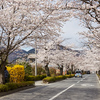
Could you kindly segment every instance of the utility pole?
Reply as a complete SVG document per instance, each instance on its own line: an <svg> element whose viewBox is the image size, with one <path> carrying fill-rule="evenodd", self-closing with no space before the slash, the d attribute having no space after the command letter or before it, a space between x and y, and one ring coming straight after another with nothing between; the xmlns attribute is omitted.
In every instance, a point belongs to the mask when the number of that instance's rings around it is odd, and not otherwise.
<svg viewBox="0 0 100 100"><path fill-rule="evenodd" d="M43 39L41 36L37 36L36 34L35 39L35 76L37 76L37 38L38 40Z"/></svg>
<svg viewBox="0 0 100 100"><path fill-rule="evenodd" d="M37 76L37 36L35 39L35 76Z"/></svg>

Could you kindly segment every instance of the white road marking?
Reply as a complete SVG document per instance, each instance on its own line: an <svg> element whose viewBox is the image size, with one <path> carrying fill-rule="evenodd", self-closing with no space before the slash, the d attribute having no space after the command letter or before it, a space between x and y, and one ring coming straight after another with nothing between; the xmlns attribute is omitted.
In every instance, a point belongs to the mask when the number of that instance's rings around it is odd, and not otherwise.
<svg viewBox="0 0 100 100"><path fill-rule="evenodd" d="M85 86L89 87L90 86L95 86L91 84L81 84L81 86Z"/></svg>
<svg viewBox="0 0 100 100"><path fill-rule="evenodd" d="M82 81L86 78L88 77L88 76L84 78L83 78L75 84L73 84L64 90L60 92L48 100L53 100L60 95L66 91L74 86L78 83Z"/></svg>
<svg viewBox="0 0 100 100"><path fill-rule="evenodd" d="M84 77L86 78L83 78L76 83L78 83L82 81L88 77Z"/></svg>
<svg viewBox="0 0 100 100"><path fill-rule="evenodd" d="M74 84L70 86L64 90L60 92L56 95L54 96L50 99L48 100L53 100L54 99L66 91L75 85L76 84Z"/></svg>

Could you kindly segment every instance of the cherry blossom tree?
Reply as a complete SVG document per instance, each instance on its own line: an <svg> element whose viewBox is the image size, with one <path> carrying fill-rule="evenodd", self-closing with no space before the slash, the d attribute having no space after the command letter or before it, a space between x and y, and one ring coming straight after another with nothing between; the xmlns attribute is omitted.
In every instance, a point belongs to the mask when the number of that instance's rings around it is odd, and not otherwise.
<svg viewBox="0 0 100 100"><path fill-rule="evenodd" d="M73 47L71 45L67 45L66 47L65 45L63 49L59 49L59 48L54 51L54 56L52 62L53 63L57 65L58 67L59 70L60 68L60 74L63 75L63 71L70 68L71 70L72 67L71 66L73 65L75 54L75 52L71 51L71 48L69 51L69 48ZM69 66L69 67L68 68L68 66Z"/></svg>
<svg viewBox="0 0 100 100"><path fill-rule="evenodd" d="M99 33L100 29L100 1L98 0L81 0L84 6L83 5L84 11L82 8L81 12L82 10L82 15L79 16L80 19L84 21L83 22L85 26L88 30L87 32L83 32L79 33L84 37L82 38L86 38L87 41L86 41L85 45L89 47L91 50L86 53L86 58L84 59L86 59L84 63L87 63L84 65L88 68L85 69L88 69L90 65L90 70L91 68L95 70L99 69L99 59L98 61L99 57L99 53L100 49L99 50L100 46L100 37Z"/></svg>
<svg viewBox="0 0 100 100"><path fill-rule="evenodd" d="M53 58L53 63L57 65L59 70L60 70L60 75L63 75L63 70L65 61L64 57L65 59L65 52L66 51L62 50L57 49L55 52L55 56Z"/></svg>
<svg viewBox="0 0 100 100"><path fill-rule="evenodd" d="M92 50L86 50L84 55L82 59L82 62L80 68L81 66L81 69L94 71L98 70L100 68L99 64L100 64L99 58L100 59L99 53L100 51L99 52L96 48L92 48Z"/></svg>
<svg viewBox="0 0 100 100"><path fill-rule="evenodd" d="M82 37L82 39L86 38L85 39L84 45L90 48L91 49L94 49L92 48L96 47L95 50L96 48L98 52L97 52L96 51L97 55L92 52L91 51L91 50L87 53L85 54L87 55L83 55L86 57L82 57L83 61L83 63L81 62L80 64L82 65L79 67L83 67L84 69L88 69L89 68L88 66L92 65L91 66L93 70L93 66L95 70L96 69L97 69L99 68L95 67L94 66L98 65L99 61L95 59L98 59L94 57L97 57L95 56L99 57L98 53L99 52L100 44L100 37L99 33L100 29L100 1L98 0L71 0L69 1L70 2L66 1L66 8L74 11L74 14L75 18L76 18L80 19L82 25L88 29L88 31L79 33ZM89 53L90 51L90 55ZM86 67L84 67L85 65ZM91 63L88 63L89 62Z"/></svg>
<svg viewBox="0 0 100 100"><path fill-rule="evenodd" d="M80 19L82 25L83 25L89 30L86 32L79 33L82 35L86 38L87 38L85 44L86 45L91 47L91 45L93 45L99 47L100 47L100 38L99 34L100 28L100 1L98 0L72 0L68 1L66 0L66 6L65 8L72 10L73 10L74 14L74 17Z"/></svg>
<svg viewBox="0 0 100 100"><path fill-rule="evenodd" d="M72 13L63 9L62 10L64 4L62 0L0 0L0 67L0 75L2 78L2 83L4 83L4 69L7 63L7 59L10 54L17 49L25 45L31 41L38 35L42 37L45 35L52 36L60 34L62 25L62 23L66 21L71 17Z"/></svg>
<svg viewBox="0 0 100 100"><path fill-rule="evenodd" d="M73 68L71 67L73 63L72 64L73 60L73 52L72 51L68 51L67 48L68 48L67 46L66 50L60 50L58 54L58 57L56 59L56 61L55 61L58 66L58 67L60 70L60 74L63 74L63 70L64 68L68 70Z"/></svg>
<svg viewBox="0 0 100 100"><path fill-rule="evenodd" d="M49 67L48 67L50 63L52 63L54 59L56 56L55 57L56 54L55 53L58 49L60 44L61 44L63 40L62 40L59 38L55 38L55 39L45 43L41 42L45 45L42 45L38 50L38 62L42 62L44 65L47 75L48 76L50 76Z"/></svg>
<svg viewBox="0 0 100 100"><path fill-rule="evenodd" d="M58 66L58 69L60 69L60 74L63 75L63 70L66 69L73 69L71 70L78 68L80 64L81 66L82 62L82 59L81 61L82 57L80 55L78 58L77 53L76 51L75 53L75 51L71 49L70 50L68 49L72 47L68 45L66 46L62 46L61 44L63 40L61 40L57 38L58 39L56 39L52 41L50 41L44 44L46 45L42 46L40 47L42 48L39 48L38 52L37 56L38 54L38 62L40 62L44 63L45 71L46 69L47 76L50 76L49 69L48 65L49 66L51 64ZM78 67L75 67L76 66Z"/></svg>
<svg viewBox="0 0 100 100"><path fill-rule="evenodd" d="M66 56L66 63L68 66L68 70L72 70L70 71L73 72L75 68L76 64L76 62L78 62L76 58L77 57L76 55L77 53L73 51L75 50L73 50L69 52L68 52Z"/></svg>
<svg viewBox="0 0 100 100"><path fill-rule="evenodd" d="M76 16L75 17L88 21L88 23L91 22L89 23L94 22L100 23L100 1L98 0L68 0L70 1L66 0L66 7L65 8L69 9L74 11Z"/></svg>

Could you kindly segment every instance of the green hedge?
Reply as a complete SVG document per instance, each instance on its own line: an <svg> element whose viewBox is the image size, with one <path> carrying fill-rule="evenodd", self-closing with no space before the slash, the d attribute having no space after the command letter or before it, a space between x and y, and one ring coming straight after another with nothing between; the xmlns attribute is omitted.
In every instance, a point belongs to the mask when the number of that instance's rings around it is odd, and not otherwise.
<svg viewBox="0 0 100 100"><path fill-rule="evenodd" d="M25 76L24 80L25 78L25 81L35 81L44 79L46 76L47 75L36 75L38 76L28 75L30 76Z"/></svg>
<svg viewBox="0 0 100 100"><path fill-rule="evenodd" d="M97 75L100 81L100 75L98 73Z"/></svg>
<svg viewBox="0 0 100 100"><path fill-rule="evenodd" d="M75 74L70 74L68 75L64 75L68 78L70 78L75 76Z"/></svg>
<svg viewBox="0 0 100 100"><path fill-rule="evenodd" d="M1 84L0 87L0 92L5 92L9 90L7 85L5 85Z"/></svg>
<svg viewBox="0 0 100 100"><path fill-rule="evenodd" d="M70 74L72 75L63 75L51 77L47 77L43 79L43 82L46 83L48 82L49 83L57 81L68 78L74 77L74 74Z"/></svg>
<svg viewBox="0 0 100 100"><path fill-rule="evenodd" d="M0 84L0 92L7 92L7 91L16 89L22 87L31 86L35 84L35 82L33 81L28 81L26 82L16 83L12 83Z"/></svg>

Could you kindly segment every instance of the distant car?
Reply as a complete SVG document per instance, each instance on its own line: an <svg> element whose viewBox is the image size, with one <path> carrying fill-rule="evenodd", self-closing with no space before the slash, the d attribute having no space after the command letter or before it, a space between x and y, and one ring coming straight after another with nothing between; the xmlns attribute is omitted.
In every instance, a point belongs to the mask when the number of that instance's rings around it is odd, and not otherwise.
<svg viewBox="0 0 100 100"><path fill-rule="evenodd" d="M90 71L85 72L88 74L90 74Z"/></svg>
<svg viewBox="0 0 100 100"><path fill-rule="evenodd" d="M79 69L78 71L75 71L75 79L77 77L81 77L82 79L82 73Z"/></svg>

